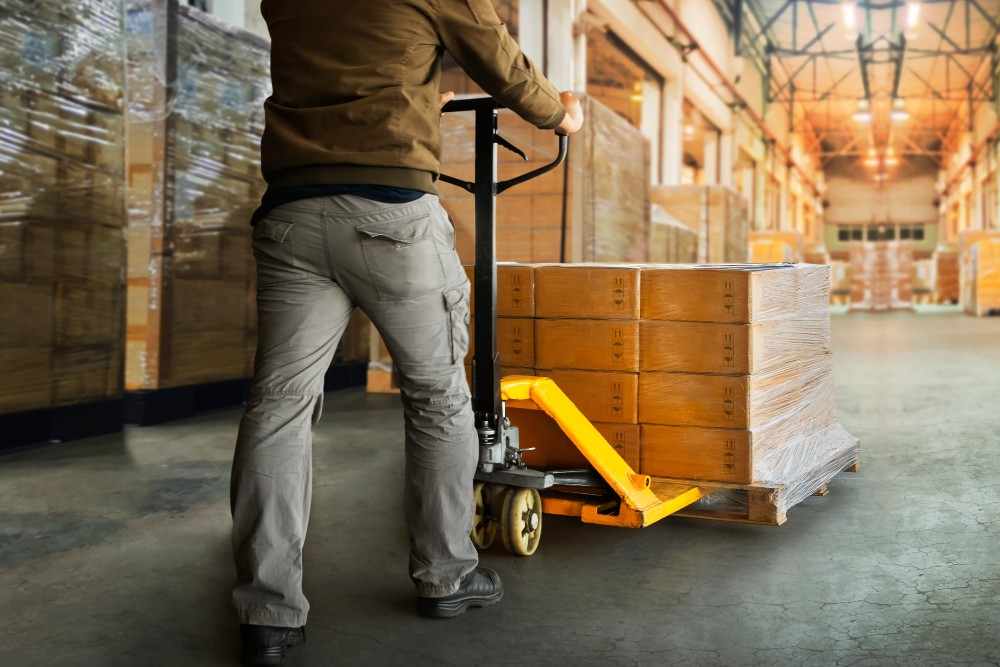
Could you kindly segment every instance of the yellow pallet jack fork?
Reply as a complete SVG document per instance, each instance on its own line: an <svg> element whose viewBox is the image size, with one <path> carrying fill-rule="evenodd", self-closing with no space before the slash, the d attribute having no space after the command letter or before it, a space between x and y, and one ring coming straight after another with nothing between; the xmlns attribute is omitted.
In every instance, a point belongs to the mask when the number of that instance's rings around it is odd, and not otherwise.
<svg viewBox="0 0 1000 667"><path fill-rule="evenodd" d="M480 550L490 547L499 529L505 548L512 553L525 556L533 554L540 543L543 513L576 516L588 523L628 527L645 527L691 504L713 491L699 486L658 483L632 469L551 379L525 376L501 378L496 336L496 197L508 189L557 168L567 158L569 137L558 135L559 151L554 162L504 182L497 182L497 145L528 159L522 151L498 134L498 102L488 97L457 99L444 107L443 112L475 112L475 181L471 182L444 175L440 179L475 194L476 259L474 272L476 349L473 358L471 384L476 427L479 440L479 456L474 497L475 517L471 538ZM540 410L551 417L593 468L585 470L538 470L526 467L522 460L518 428L506 416L507 406Z"/></svg>

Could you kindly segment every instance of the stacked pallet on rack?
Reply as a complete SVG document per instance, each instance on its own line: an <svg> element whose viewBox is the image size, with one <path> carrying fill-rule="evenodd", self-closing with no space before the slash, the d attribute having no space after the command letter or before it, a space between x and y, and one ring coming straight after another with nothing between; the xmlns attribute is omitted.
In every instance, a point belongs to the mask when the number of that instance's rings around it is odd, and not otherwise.
<svg viewBox="0 0 1000 667"><path fill-rule="evenodd" d="M650 209L649 198L649 144L641 132L617 114L590 97L582 99L588 121L581 132L571 136L568 161L562 167L511 189L496 200L497 258L501 261L536 262L569 261L647 261L649 253ZM527 154L527 161L505 148L498 148L498 177L502 181L552 162L559 150L556 135L534 128L507 110L502 110L499 122L500 133ZM442 172L468 181L474 180L474 113L446 113L441 120L443 143ZM474 196L442 182L439 186L441 202L456 226L456 247L464 263L475 261L475 237Z"/></svg>
<svg viewBox="0 0 1000 667"><path fill-rule="evenodd" d="M121 427L125 241L123 113L124 67L124 24L123 1L80 0L71 9L56 0L10 0L0 14L0 274L0 404L0 414L33 412L22 420L23 430L5 421L0 446L21 444L31 440L67 439ZM85 405L85 411L70 414L70 406Z"/></svg>
<svg viewBox="0 0 1000 667"><path fill-rule="evenodd" d="M913 255L912 246L909 241L896 241L894 242L853 242L850 247L851 277L851 298L850 307L852 311L866 311L884 312L901 309L908 310L913 308L912 283L912 271Z"/></svg>
<svg viewBox="0 0 1000 667"><path fill-rule="evenodd" d="M656 186L651 191L652 202L660 206L668 214L689 228L697 230L699 237L697 263L739 263L748 261L748 242L749 224L747 200L738 192L725 186Z"/></svg>
<svg viewBox="0 0 1000 667"><path fill-rule="evenodd" d="M914 260L911 267L912 275L912 291L914 303L930 303L933 299L935 279L934 273L935 263L933 259Z"/></svg>
<svg viewBox="0 0 1000 667"><path fill-rule="evenodd" d="M851 294L851 266L849 262L835 260L831 260L829 264L831 271L831 283L830 300L832 304L836 304L845 305L849 302Z"/></svg>
<svg viewBox="0 0 1000 667"><path fill-rule="evenodd" d="M771 524L782 524L788 509L820 489L840 471L857 466L860 445L836 420L829 338L829 268L823 265L683 266L585 265L535 265L535 374L552 378L635 470L656 477L722 489L688 511L692 515ZM548 468L581 468L587 462L543 413L510 407L507 414L521 429L521 446L537 448L524 456L529 465Z"/></svg>

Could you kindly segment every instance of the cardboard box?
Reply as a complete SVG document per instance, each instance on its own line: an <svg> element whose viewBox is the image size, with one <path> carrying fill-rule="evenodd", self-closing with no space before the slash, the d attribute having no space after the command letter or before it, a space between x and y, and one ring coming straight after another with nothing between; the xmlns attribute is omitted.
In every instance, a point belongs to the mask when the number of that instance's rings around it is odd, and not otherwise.
<svg viewBox="0 0 1000 667"><path fill-rule="evenodd" d="M497 317L530 318L535 317L535 302L534 267L529 265L511 264L500 263L497 267ZM474 266L464 266L465 270L472 287L470 295L470 310L475 315Z"/></svg>
<svg viewBox="0 0 1000 667"><path fill-rule="evenodd" d="M638 396L639 376L633 373L624 373L566 370L548 370L538 369L537 375L551 378L585 416L592 422L601 422L625 424L638 424Z"/></svg>
<svg viewBox="0 0 1000 667"><path fill-rule="evenodd" d="M44 347L0 348L0 381L4 387L0 394L0 413L11 413L46 408L51 406L53 389L51 361L52 348Z"/></svg>
<svg viewBox="0 0 1000 667"><path fill-rule="evenodd" d="M829 267L812 265L780 266L703 267L679 265L675 267L643 267L641 281L641 315L643 319L701 322L721 322L744 323L763 321L804 312L824 312L828 309L829 289Z"/></svg>
<svg viewBox="0 0 1000 667"><path fill-rule="evenodd" d="M639 377L639 419L641 423L729 428L748 428L760 425L799 410L804 410L833 391L832 355L825 353L818 356L793 362L763 373L744 375L718 375L652 372L641 373Z"/></svg>
<svg viewBox="0 0 1000 667"><path fill-rule="evenodd" d="M729 483L773 482L777 479L791 479L825 462L829 447L837 447L838 443L826 437L826 430L837 423L833 392L828 393L802 411L796 411L760 426L744 429L654 425L642 424L641 429L641 472L651 476L696 480L710 480Z"/></svg>
<svg viewBox="0 0 1000 667"><path fill-rule="evenodd" d="M84 347L77 347L70 350L56 350L53 355L52 367L53 379L52 405L57 406L78 404L122 395L123 387L123 357L120 346L116 345L110 348L106 346Z"/></svg>
<svg viewBox="0 0 1000 667"><path fill-rule="evenodd" d="M535 270L535 285L536 317L541 318L606 319L637 319L639 315L639 298L640 270L639 266L625 266L582 264L574 265L537 266Z"/></svg>
<svg viewBox="0 0 1000 667"><path fill-rule="evenodd" d="M630 372L637 372L639 368L639 322L633 321L552 319L548 320L536 320L536 368Z"/></svg>
<svg viewBox="0 0 1000 667"><path fill-rule="evenodd" d="M818 317L775 321L753 324L732 324L693 322L645 321L640 324L641 339L641 370L699 373L745 374L759 372L797 359L804 355L812 355L829 350L829 320L827 315Z"/></svg>
<svg viewBox="0 0 1000 667"><path fill-rule="evenodd" d="M170 286L170 300L167 305L167 311L172 318L172 331L178 333L242 331L247 329L247 302L245 297L247 288L245 281L235 282L177 279Z"/></svg>
<svg viewBox="0 0 1000 667"><path fill-rule="evenodd" d="M61 283L56 286L56 293L54 314L55 322L55 332L54 343L57 347L110 346L117 344L122 339L124 314L124 290L102 286L94 286L83 283L77 285Z"/></svg>
<svg viewBox="0 0 1000 667"><path fill-rule="evenodd" d="M176 333L171 337L169 354L161 360L161 382L163 387L173 387L205 383L228 379L238 379L244 377L246 361L244 347L244 332L240 330L217 332Z"/></svg>
<svg viewBox="0 0 1000 667"><path fill-rule="evenodd" d="M509 408L507 412L508 417L519 430L521 448L536 448L523 454L523 460L529 467L552 470L590 469L591 465L584 456L562 431L553 419L540 410ZM640 461L640 427L637 425L598 423L592 423L596 429L630 466L638 472Z"/></svg>
<svg viewBox="0 0 1000 667"><path fill-rule="evenodd" d="M497 348L500 355L501 366L523 368L534 368L536 351L535 330L535 320L519 318L498 318L496 327L497 335ZM466 363L471 363L475 350L475 318L470 318L470 343L466 358Z"/></svg>
<svg viewBox="0 0 1000 667"><path fill-rule="evenodd" d="M54 289L52 285L32 285L13 283L0 283L0 312L4 313L4 322L0 329L0 348L19 348L51 346L53 341L54 325Z"/></svg>

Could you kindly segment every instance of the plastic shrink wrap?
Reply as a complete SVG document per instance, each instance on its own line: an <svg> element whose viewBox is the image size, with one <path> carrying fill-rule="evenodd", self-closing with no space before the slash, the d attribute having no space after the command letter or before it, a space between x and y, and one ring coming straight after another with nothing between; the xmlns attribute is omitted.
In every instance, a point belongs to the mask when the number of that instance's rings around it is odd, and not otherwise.
<svg viewBox="0 0 1000 667"><path fill-rule="evenodd" d="M960 286L961 302L964 312L973 315L984 315L997 306L988 306L991 291L990 278L994 274L992 263L994 261L991 249L986 246L1000 241L1000 232L987 230L968 230L961 233L959 242ZM986 296L986 301L980 298L981 292ZM980 244L985 248L980 251ZM980 284L984 289L980 290Z"/></svg>
<svg viewBox="0 0 1000 667"><path fill-rule="evenodd" d="M1000 313L1000 239L984 239L973 244L970 255L970 268L971 296L967 311L977 316L995 315Z"/></svg>
<svg viewBox="0 0 1000 667"><path fill-rule="evenodd" d="M660 205L653 204L650 233L650 251L649 262L654 263L680 263L685 264L697 262L698 246L698 233L680 222L664 211Z"/></svg>
<svg viewBox="0 0 1000 667"><path fill-rule="evenodd" d="M627 121L592 98L582 98L588 121L582 130L570 138L569 157L563 166L505 192L496 200L497 255L498 261L521 262L598 261L603 262L643 262L648 260L650 223L648 140ZM559 151L555 133L538 130L516 117L510 110L500 111L499 133L526 153L528 162L503 147L498 147L498 177L501 181L551 163ZM440 119L443 141L442 172L468 181L474 180L474 113L447 113ZM473 195L442 182L438 186L441 201L456 226L456 247L464 263L474 263L475 224Z"/></svg>
<svg viewBox="0 0 1000 667"><path fill-rule="evenodd" d="M122 393L125 240L123 114L124 66L124 2L112 0L80 0L71 4L54 0L7 0L0 8L0 414L42 409L121 397Z"/></svg>
<svg viewBox="0 0 1000 667"><path fill-rule="evenodd" d="M249 377L255 341L254 271L250 250L250 216L265 189L259 170L259 146L263 123L263 103L269 92L269 48L266 40L222 23L202 12L170 0L129 0L127 7L128 75L129 288L126 381L129 390L154 389Z"/></svg>
<svg viewBox="0 0 1000 667"><path fill-rule="evenodd" d="M852 242L850 248L851 276L851 309L881 311L912 308L912 277L913 251L910 241L897 241L893 242Z"/></svg>
<svg viewBox="0 0 1000 667"><path fill-rule="evenodd" d="M680 223L698 233L698 245L697 262L704 263L748 262L749 218L747 200L737 191L725 186L709 185L680 185L676 186L654 186L651 191L651 200Z"/></svg>
<svg viewBox="0 0 1000 667"><path fill-rule="evenodd" d="M829 332L829 267L817 265L582 265L539 265L534 267L535 343L536 375L552 377L590 420L604 427L621 426L614 434L623 443L635 439L626 425L638 427L637 468L644 473L719 489L688 512L699 515L774 524L783 522L788 509L819 489L842 470L858 463L860 444L837 423ZM587 464L563 437L519 410L512 417L521 428L522 446L539 448L531 455L537 464L573 467Z"/></svg>

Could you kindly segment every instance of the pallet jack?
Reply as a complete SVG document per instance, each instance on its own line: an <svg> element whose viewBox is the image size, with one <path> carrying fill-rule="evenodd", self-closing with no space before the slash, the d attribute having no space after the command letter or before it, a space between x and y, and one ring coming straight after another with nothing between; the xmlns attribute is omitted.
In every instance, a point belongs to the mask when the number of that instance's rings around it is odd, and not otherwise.
<svg viewBox="0 0 1000 667"><path fill-rule="evenodd" d="M509 189L558 168L568 155L568 137L558 133L558 155L551 163L511 179L497 182L497 146L504 148L527 160L525 153L499 134L498 111L504 107L488 96L451 101L442 109L443 113L468 112L475 113L475 181L466 181L442 174L440 180L475 194L475 265L473 286L477 311L474 324L476 346L472 363L472 399L479 444L479 456L474 493L475 515L471 538L478 549L490 548L499 529L504 546L512 555L531 556L540 544L543 513L576 516L586 523L643 528L699 500L715 489L653 481L650 477L635 472L550 378L512 375L501 380L496 328L497 288L496 231L496 197ZM518 427L506 417L506 407L545 411L587 460L592 469L538 470L527 467L521 460L527 450L520 447Z"/></svg>

